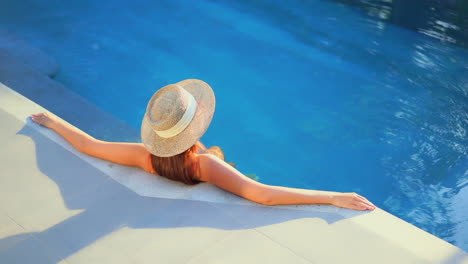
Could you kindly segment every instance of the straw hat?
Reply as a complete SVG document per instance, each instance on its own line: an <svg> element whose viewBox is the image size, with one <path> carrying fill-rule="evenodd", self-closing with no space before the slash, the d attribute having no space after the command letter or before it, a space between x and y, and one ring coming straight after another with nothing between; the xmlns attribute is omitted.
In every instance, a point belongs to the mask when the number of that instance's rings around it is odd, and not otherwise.
<svg viewBox="0 0 468 264"><path fill-rule="evenodd" d="M174 84L167 85L155 92L148 103L141 127L141 136L144 146L153 154L160 157L170 157L181 153L193 146L203 135L210 125L215 109L215 97L212 88L206 83L200 80L192 79L187 79Z"/></svg>

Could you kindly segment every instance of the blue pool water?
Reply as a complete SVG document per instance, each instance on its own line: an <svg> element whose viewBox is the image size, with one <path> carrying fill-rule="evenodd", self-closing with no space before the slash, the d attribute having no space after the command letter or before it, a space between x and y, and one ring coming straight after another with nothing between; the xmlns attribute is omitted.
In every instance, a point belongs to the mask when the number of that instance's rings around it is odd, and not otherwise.
<svg viewBox="0 0 468 264"><path fill-rule="evenodd" d="M264 183L282 186L361 193L382 208L423 229L468 251L468 138L468 60L466 26L466 15L452 12L447 15L422 17L401 14L407 9L389 1L244 1L130 1L65 1L12 0L0 2L0 25L47 52L59 61L62 69L55 78L69 88L138 129L149 97L160 87L187 78L200 78L211 84L217 96L216 112L210 128L202 140L206 145L221 145L229 160L236 162L240 172L257 174ZM416 14L419 1L410 1ZM448 11L467 7L459 4ZM379 7L373 3L389 3Z"/></svg>

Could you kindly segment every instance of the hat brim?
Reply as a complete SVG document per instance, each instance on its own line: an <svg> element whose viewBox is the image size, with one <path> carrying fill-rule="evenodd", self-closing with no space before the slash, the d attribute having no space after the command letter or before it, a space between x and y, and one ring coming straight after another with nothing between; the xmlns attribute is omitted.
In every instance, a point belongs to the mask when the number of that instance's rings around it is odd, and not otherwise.
<svg viewBox="0 0 468 264"><path fill-rule="evenodd" d="M194 145L203 135L207 130L213 118L215 107L215 96L211 87L206 83L200 80L194 79L188 79L177 83L181 87L190 93L195 99L197 103L197 106L194 117L190 123L182 132L175 136L170 138L163 138L157 135L148 121L147 113L144 115L141 127L141 136L142 142L149 152L160 157L170 157L182 153Z"/></svg>

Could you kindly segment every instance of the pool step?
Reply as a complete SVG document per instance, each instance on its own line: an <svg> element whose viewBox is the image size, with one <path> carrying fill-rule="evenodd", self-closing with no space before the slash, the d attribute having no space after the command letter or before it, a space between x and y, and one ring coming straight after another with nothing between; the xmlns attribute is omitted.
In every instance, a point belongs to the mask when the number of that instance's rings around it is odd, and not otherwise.
<svg viewBox="0 0 468 264"><path fill-rule="evenodd" d="M13 49L3 49L0 45L0 82L33 101L39 104L63 119L73 124L89 134L101 140L106 140L132 142L137 142L141 140L138 131L111 114L104 111L84 98L70 90L48 76L52 68L39 65L46 65L44 55L40 55L38 61L44 60L44 62L36 65L33 63L26 63L25 60L20 60L18 54L22 53ZM0 43L5 36L0 30ZM22 55L26 56L30 53L26 52ZM37 59L33 57L31 61Z"/></svg>
<svg viewBox="0 0 468 264"><path fill-rule="evenodd" d="M50 76L54 76L59 70L59 66L57 62L51 57L39 49L31 46L23 40L4 29L0 27L0 54L9 54L17 62L22 63L35 70L45 75ZM0 63L6 63L0 60Z"/></svg>

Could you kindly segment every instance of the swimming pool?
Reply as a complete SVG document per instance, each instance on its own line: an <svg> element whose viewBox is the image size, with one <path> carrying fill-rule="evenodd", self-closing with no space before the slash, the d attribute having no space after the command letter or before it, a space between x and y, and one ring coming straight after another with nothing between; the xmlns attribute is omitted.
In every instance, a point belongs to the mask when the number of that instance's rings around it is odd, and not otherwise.
<svg viewBox="0 0 468 264"><path fill-rule="evenodd" d="M428 30L418 32L379 17L366 15L366 6L350 6L341 1L293 1L286 4L279 1L242 1L238 2L202 1L183 2L169 1L99 1L61 2L21 0L1 2L0 24L57 59L62 68L56 79L97 105L138 129L148 100L158 87L187 78L200 78L211 84L217 95L216 112L211 126L202 140L208 145L221 145L228 159L237 162L240 172L257 174L263 183L301 188L359 192L379 206L413 224L468 251L468 160L467 156L468 96L468 54L463 37L446 33L457 26L438 19L433 23L447 27L445 38Z"/></svg>

